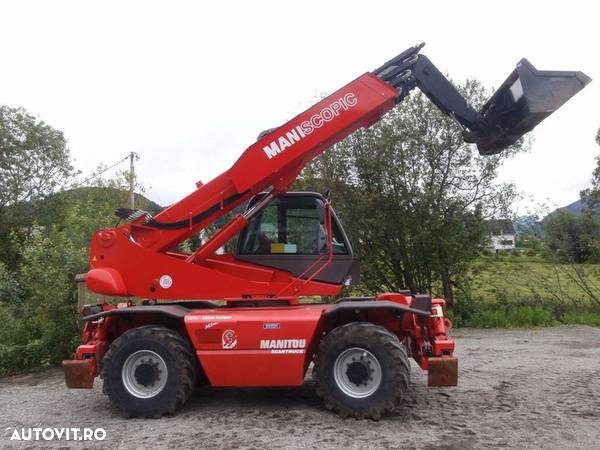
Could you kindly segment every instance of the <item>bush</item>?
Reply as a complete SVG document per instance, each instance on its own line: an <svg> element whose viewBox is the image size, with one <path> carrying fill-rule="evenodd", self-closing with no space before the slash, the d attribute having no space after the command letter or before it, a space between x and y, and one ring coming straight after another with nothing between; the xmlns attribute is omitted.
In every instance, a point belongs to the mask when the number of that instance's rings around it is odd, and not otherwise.
<svg viewBox="0 0 600 450"><path fill-rule="evenodd" d="M23 244L22 251L23 258L20 270L16 275L19 281L17 286L26 302L14 300L1 304L0 320L3 325L0 334L0 373L12 373L39 367L46 367L57 364L72 353L74 339L79 332L77 320L74 274L86 267L85 248L77 248L68 238L66 233L53 228L47 234L35 233Z"/></svg>
<svg viewBox="0 0 600 450"><path fill-rule="evenodd" d="M473 316L478 312L478 302L473 299L470 294L469 296L464 294L456 297L453 307L447 310L447 314L455 327L467 327L471 326Z"/></svg>
<svg viewBox="0 0 600 450"><path fill-rule="evenodd" d="M0 344L0 374L10 374L17 373L36 368L40 368L49 367L56 364L54 360L47 358L48 348L45 341L37 339L31 341L26 344L10 345Z"/></svg>
<svg viewBox="0 0 600 450"><path fill-rule="evenodd" d="M552 326L555 322L552 312L540 306L517 306L510 308L497 308L484 309L476 313L472 318L470 326L485 328L523 328L545 326Z"/></svg>
<svg viewBox="0 0 600 450"><path fill-rule="evenodd" d="M0 319L0 373L13 373L40 367L46 367L59 364L61 360L70 357L79 339L79 332L77 308L77 293L74 276L87 270L87 250L89 237L96 227L108 224L102 220L111 216L93 204L73 204L65 213L63 223L38 229L20 244L21 263L17 272L7 277L0 271Z"/></svg>
<svg viewBox="0 0 600 450"><path fill-rule="evenodd" d="M20 301L22 293L18 282L16 278L12 273L8 271L5 265L0 260L0 305L5 304L15 303Z"/></svg>
<svg viewBox="0 0 600 450"><path fill-rule="evenodd" d="M540 252L538 250L531 248L529 248L524 251L524 255L528 257L534 257L538 255L539 255Z"/></svg>
<svg viewBox="0 0 600 450"><path fill-rule="evenodd" d="M71 191L68 201L59 201L51 208L46 208L38 218L43 221L43 226L27 223L27 232L17 236L10 243L19 253L18 263L9 271L0 261L0 374L12 373L59 364L62 359L69 358L79 341L79 320L77 312L77 293L74 276L88 270L87 254L90 236L98 228L114 225L113 209L127 199L127 193L118 189L91 188L80 191Z"/></svg>
<svg viewBox="0 0 600 450"><path fill-rule="evenodd" d="M600 263L600 224L595 219L593 215L587 214L574 215L563 211L559 211L548 216L544 221L543 225L545 234L544 240L546 252L550 258L558 259L560 261L576 263Z"/></svg>
<svg viewBox="0 0 600 450"><path fill-rule="evenodd" d="M578 324L585 325L596 326L600 327L600 313L591 311L573 311L564 313L560 318L560 322L564 324Z"/></svg>
<svg viewBox="0 0 600 450"><path fill-rule="evenodd" d="M600 326L600 311L594 309L592 305L582 306L558 302L552 298L526 297L520 296L516 298L508 291L495 289L489 293L493 295L493 299L464 295L456 299L454 307L448 310L448 317L452 320L455 327L492 328L526 328L551 326L559 324L578 324L594 326Z"/></svg>

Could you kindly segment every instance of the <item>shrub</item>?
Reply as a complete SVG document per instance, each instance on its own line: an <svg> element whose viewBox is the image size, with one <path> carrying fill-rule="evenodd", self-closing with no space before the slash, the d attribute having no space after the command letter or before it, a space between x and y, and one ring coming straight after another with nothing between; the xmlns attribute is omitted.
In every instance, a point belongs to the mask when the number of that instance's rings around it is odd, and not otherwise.
<svg viewBox="0 0 600 450"><path fill-rule="evenodd" d="M476 313L472 318L470 326L486 328L521 328L545 326L552 326L555 322L552 312L540 306L514 306L510 308L494 308L484 309Z"/></svg>
<svg viewBox="0 0 600 450"><path fill-rule="evenodd" d="M573 311L564 313L560 318L560 322L564 324L578 324L585 325L596 326L600 327L600 313L591 311L587 311Z"/></svg>

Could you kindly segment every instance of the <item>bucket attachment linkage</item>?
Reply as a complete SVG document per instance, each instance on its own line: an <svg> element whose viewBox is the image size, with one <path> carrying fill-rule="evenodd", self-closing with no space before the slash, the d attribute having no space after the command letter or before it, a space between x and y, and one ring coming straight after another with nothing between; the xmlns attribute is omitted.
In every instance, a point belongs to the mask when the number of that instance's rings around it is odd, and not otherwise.
<svg viewBox="0 0 600 450"><path fill-rule="evenodd" d="M459 92L425 55L418 54L424 43L407 50L374 71L378 77L400 89L397 102L401 101L416 86L440 109L459 123L463 129L463 138L467 142L476 144L481 155L497 154L514 143L587 85L592 79L580 71L538 71L527 59L522 59L506 80L485 104L479 113L471 108Z"/></svg>

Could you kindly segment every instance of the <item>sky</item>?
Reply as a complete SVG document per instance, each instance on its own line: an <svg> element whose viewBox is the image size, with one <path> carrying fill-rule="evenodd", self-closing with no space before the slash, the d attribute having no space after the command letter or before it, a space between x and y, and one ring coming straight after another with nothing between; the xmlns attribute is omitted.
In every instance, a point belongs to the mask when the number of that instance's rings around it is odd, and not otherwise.
<svg viewBox="0 0 600 450"><path fill-rule="evenodd" d="M412 45L426 41L424 52L440 70L459 82L475 77L489 87L498 87L524 56L539 69L583 71L595 80L534 130L531 150L504 163L498 179L515 183L523 197L516 212L523 213L538 203L561 207L578 199L580 190L588 186L600 147L593 141L600 124L600 7L589 1L551 2L403 1L188 1L0 1L0 41L2 45L0 79L0 104L22 107L64 133L82 179L102 163L109 166L133 151L141 157L135 166L148 197L165 206L195 190L195 181L207 182L227 169L264 129L280 125L310 106L318 95L333 92L361 74L375 68Z"/></svg>

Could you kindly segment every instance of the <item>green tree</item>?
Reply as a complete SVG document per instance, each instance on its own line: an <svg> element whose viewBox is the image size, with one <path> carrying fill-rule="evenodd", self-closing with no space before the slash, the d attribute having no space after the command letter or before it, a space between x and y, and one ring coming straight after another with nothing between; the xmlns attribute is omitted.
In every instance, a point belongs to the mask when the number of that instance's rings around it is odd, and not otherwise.
<svg viewBox="0 0 600 450"><path fill-rule="evenodd" d="M73 170L70 160L70 155L63 133L30 115L22 108L12 108L5 106L0 106L0 207L17 204L26 201L30 201L47 195L68 182Z"/></svg>
<svg viewBox="0 0 600 450"><path fill-rule="evenodd" d="M116 207L128 205L129 172L122 171L109 180L93 175L90 183L71 189L63 189L74 184L74 173L63 134L31 116L22 109L1 107L0 115L0 324L0 373L12 373L38 367L54 365L70 355L79 338L75 275L88 269L87 252L92 233L98 228L115 225L116 219L113 213ZM137 195L136 207L155 211L159 205L148 205L146 198ZM104 167L99 167L96 175L105 172ZM138 192L144 189L136 183Z"/></svg>
<svg viewBox="0 0 600 450"><path fill-rule="evenodd" d="M10 268L16 268L18 255L14 243L19 241L9 236L16 233L17 238L24 239L30 231L37 201L44 198L69 182L73 173L70 156L63 133L30 115L22 108L12 108L1 105L0 110L0 259Z"/></svg>
<svg viewBox="0 0 600 450"><path fill-rule="evenodd" d="M600 262L600 223L598 219L600 211L600 156L596 157L597 164L592 173L591 186L580 192L580 197L585 207L578 216L563 211L559 211L548 216L543 222L544 230L544 239L547 256L558 261L574 263L593 262ZM596 141L600 146L600 128L596 135Z"/></svg>
<svg viewBox="0 0 600 450"><path fill-rule="evenodd" d="M20 255L18 267L9 271L0 263L0 321L3 325L0 329L0 373L14 373L33 368L55 365L65 358L69 357L79 339L79 335L75 275L88 271L88 252L89 240L96 229L115 225L116 218L113 213L116 207L127 204L127 191L120 190L122 178L99 182L103 186L89 186L62 192L47 200L61 202L64 206L59 209L60 213L51 219L44 216L37 218L45 224L39 227L37 220L27 237L15 245ZM139 206L145 207L145 199L138 198Z"/></svg>
<svg viewBox="0 0 600 450"><path fill-rule="evenodd" d="M592 262L600 262L600 226L591 214L585 213L579 215L575 215L562 211L557 211L546 218L543 223L544 233L544 242L547 255L551 259L563 262L577 263Z"/></svg>
<svg viewBox="0 0 600 450"><path fill-rule="evenodd" d="M357 132L318 158L304 170L297 184L300 189L332 190L334 204L361 260L363 270L362 287L371 291L409 289L419 292L430 292L444 295L449 302L454 301L453 289L466 275L468 263L476 257L486 238L484 219L488 217L506 217L515 193L513 185L496 183L497 171L504 159L525 148L522 141L497 156L480 157L472 146L464 143L458 125L442 113L423 95L419 93L411 96L372 127ZM468 81L460 90L473 106L479 107L488 95L477 81Z"/></svg>
<svg viewBox="0 0 600 450"><path fill-rule="evenodd" d="M596 166L592 173L591 187L588 188L580 192L580 197L585 203L587 207L587 212L594 215L598 214L598 205L600 205L600 155L596 157ZM599 127L595 139L597 144L600 145L600 129Z"/></svg>

